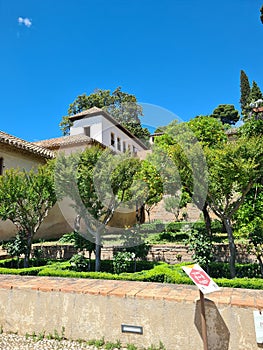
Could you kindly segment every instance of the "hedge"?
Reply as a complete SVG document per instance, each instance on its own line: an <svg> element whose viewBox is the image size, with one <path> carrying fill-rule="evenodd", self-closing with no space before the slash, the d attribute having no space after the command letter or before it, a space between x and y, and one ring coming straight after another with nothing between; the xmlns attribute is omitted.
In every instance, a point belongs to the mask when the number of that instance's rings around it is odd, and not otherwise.
<svg viewBox="0 0 263 350"><path fill-rule="evenodd" d="M104 279L111 280L127 280L147 282L172 283L175 284L194 284L191 280L184 272L181 267L187 264L185 263L171 265L161 262L150 270L143 270L139 272L131 273L112 274L108 272L77 272L69 270L69 262L56 262L49 265L24 269L0 268L0 274L32 275L76 278ZM249 278L237 278L233 279L221 278L214 278L214 280L219 286L226 287L238 288L259 289L263 289L263 278ZM214 264L213 269L218 272L227 268L222 266L228 264ZM244 271L245 267L237 264L237 271L240 266L241 271ZM248 266L248 270L252 266ZM252 265L254 264L247 264Z"/></svg>

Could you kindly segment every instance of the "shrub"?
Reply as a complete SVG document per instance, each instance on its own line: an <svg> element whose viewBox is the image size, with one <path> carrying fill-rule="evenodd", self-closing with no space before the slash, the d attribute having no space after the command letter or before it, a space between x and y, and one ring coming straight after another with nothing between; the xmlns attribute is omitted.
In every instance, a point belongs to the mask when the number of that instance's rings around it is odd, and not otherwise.
<svg viewBox="0 0 263 350"><path fill-rule="evenodd" d="M71 269L75 271L87 271L89 268L89 260L85 258L82 254L74 254L69 261L70 265L71 265Z"/></svg>
<svg viewBox="0 0 263 350"><path fill-rule="evenodd" d="M119 274L127 271L128 267L131 263L132 257L132 253L128 252L118 252L114 255L113 260L113 269L114 273Z"/></svg>

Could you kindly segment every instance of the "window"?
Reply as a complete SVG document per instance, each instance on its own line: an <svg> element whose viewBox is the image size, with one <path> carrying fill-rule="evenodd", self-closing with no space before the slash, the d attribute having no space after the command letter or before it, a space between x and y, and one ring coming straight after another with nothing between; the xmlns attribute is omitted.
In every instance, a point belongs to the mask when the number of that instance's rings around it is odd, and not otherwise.
<svg viewBox="0 0 263 350"><path fill-rule="evenodd" d="M0 175L3 175L3 171L4 165L3 159L4 158L0 157Z"/></svg>
<svg viewBox="0 0 263 350"><path fill-rule="evenodd" d="M120 152L121 150L121 142L119 137L117 137L117 148Z"/></svg>
<svg viewBox="0 0 263 350"><path fill-rule="evenodd" d="M126 152L126 143L127 142L123 141L123 152Z"/></svg>
<svg viewBox="0 0 263 350"><path fill-rule="evenodd" d="M135 153L136 155L137 151L137 150L135 146L131 146L133 147L133 153Z"/></svg>
<svg viewBox="0 0 263 350"><path fill-rule="evenodd" d="M115 137L114 133L111 133L111 146L115 147Z"/></svg>
<svg viewBox="0 0 263 350"><path fill-rule="evenodd" d="M88 127L84 127L84 134L89 137L90 137L90 126L86 126Z"/></svg>

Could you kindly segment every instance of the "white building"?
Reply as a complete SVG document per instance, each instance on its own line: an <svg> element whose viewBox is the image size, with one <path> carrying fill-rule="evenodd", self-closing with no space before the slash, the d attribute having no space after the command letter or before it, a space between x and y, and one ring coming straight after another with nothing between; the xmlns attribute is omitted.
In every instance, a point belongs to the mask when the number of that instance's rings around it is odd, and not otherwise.
<svg viewBox="0 0 263 350"><path fill-rule="evenodd" d="M96 107L94 107L73 116L69 117L70 120L73 124L70 130L70 136L83 134L98 142L107 147L110 147L113 151L117 152L124 152L129 151L136 154L138 152L143 151L148 149L142 142L121 125L113 118L106 112Z"/></svg>

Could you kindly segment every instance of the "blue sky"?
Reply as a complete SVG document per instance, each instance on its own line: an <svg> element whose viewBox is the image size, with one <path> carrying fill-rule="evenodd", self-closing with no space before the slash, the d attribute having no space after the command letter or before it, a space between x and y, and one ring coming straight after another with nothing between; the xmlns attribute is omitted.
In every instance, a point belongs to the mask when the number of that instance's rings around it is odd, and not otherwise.
<svg viewBox="0 0 263 350"><path fill-rule="evenodd" d="M167 124L177 115L182 120L188 120L200 114L210 114L218 104L234 104L239 110L240 88L240 69L245 70L251 82L255 80L263 92L263 26L259 19L262 0L224 0L218 1L202 0L22 0L0 0L0 31L1 47L0 64L1 130L30 141L56 137L61 135L58 125L63 115L67 114L68 105L80 94L93 92L97 88L114 90L117 86L121 86L123 91L133 94L146 108L142 123L154 127Z"/></svg>

